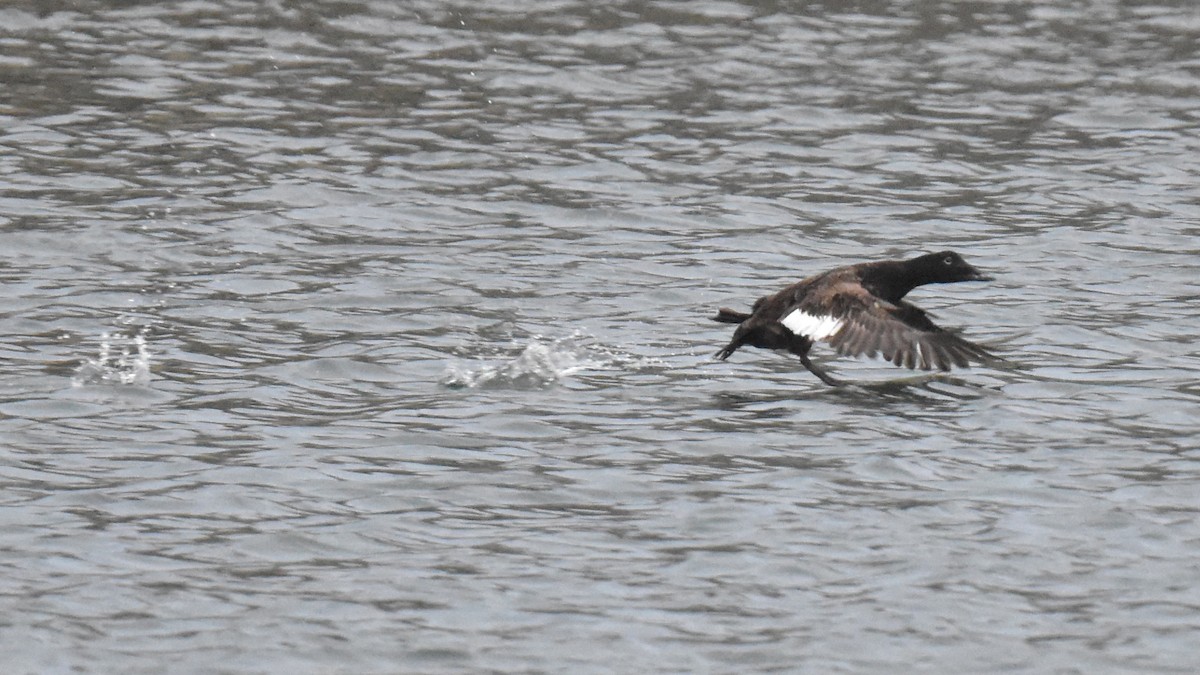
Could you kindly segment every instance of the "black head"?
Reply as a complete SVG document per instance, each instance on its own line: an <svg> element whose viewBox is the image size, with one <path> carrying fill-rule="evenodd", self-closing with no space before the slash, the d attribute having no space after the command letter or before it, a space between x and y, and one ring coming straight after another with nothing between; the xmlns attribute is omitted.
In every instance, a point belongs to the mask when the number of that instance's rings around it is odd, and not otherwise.
<svg viewBox="0 0 1200 675"><path fill-rule="evenodd" d="M920 284L931 283L947 283L967 281L988 281L992 278L985 275L968 263L957 253L952 250L923 255L906 262L910 270L922 280Z"/></svg>

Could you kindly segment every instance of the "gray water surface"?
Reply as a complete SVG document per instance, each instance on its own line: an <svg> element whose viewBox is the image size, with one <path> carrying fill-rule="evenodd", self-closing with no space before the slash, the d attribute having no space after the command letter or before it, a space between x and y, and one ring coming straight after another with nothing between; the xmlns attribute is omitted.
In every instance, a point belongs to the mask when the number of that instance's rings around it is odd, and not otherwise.
<svg viewBox="0 0 1200 675"><path fill-rule="evenodd" d="M82 2L10 2L0 9L0 312L1 648L5 673L1194 672L1200 668L1200 347L1200 11L1192 2L490 2ZM859 385L828 389L791 359L751 348L714 363L731 330L707 318L834 265L952 248L995 276L994 283L923 287L909 296L943 324L996 349L1008 363L936 376L815 352L827 369Z"/></svg>

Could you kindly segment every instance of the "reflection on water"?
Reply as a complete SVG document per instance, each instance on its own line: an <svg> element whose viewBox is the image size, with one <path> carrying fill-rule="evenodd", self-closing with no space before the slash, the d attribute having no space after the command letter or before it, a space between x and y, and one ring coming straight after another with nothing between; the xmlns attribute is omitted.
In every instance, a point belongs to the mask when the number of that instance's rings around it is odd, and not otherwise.
<svg viewBox="0 0 1200 675"><path fill-rule="evenodd" d="M4 661L11 672L162 672L163 654L182 672L392 672L664 670L869 672L950 662L963 671L1195 671L1193 566L1200 470L1197 465L1196 237L1200 198L1195 96L1200 22L1191 3L853 3L834 6L715 2L617 4L273 3L225 1L163 4L11 3L0 9L5 107L0 108L0 279L6 291L0 410L6 526ZM714 310L840 263L956 248L997 276L994 284L913 294L944 323L996 348L1010 363L941 375L910 374L879 363L816 355L853 386L828 389L787 358L765 352L714 363L728 330L708 320Z"/></svg>

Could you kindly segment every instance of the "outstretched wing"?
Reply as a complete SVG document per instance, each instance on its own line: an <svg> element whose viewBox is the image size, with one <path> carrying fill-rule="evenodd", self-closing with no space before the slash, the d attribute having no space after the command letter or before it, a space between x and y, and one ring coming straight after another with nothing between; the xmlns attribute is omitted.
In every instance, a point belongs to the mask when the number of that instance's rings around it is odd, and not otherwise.
<svg viewBox="0 0 1200 675"><path fill-rule="evenodd" d="M874 296L857 286L846 284L816 302L803 303L785 313L780 322L791 331L815 341L826 341L841 355L874 357L880 356L896 365L911 368L949 370L953 367L965 367L971 362L984 362L997 359L989 351L935 325L924 311L904 301L891 303Z"/></svg>

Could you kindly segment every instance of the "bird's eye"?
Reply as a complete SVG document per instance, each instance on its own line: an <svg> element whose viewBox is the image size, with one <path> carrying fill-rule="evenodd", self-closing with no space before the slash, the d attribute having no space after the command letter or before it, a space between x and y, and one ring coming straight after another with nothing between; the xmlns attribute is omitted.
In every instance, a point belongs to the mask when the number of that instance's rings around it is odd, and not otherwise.
<svg viewBox="0 0 1200 675"><path fill-rule="evenodd" d="M952 256L948 256L943 259L944 264L949 266L954 264L954 260Z"/></svg>

